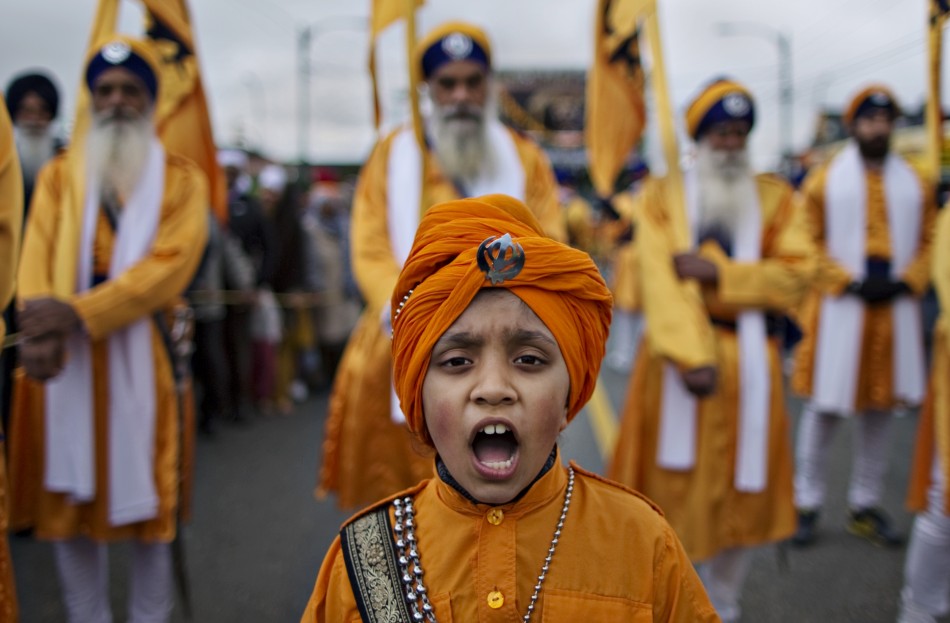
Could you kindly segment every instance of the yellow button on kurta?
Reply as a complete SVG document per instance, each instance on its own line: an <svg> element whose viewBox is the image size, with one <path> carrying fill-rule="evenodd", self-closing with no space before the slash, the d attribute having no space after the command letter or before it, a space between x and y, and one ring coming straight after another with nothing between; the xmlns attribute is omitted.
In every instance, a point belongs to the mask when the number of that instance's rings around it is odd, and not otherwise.
<svg viewBox="0 0 950 623"><path fill-rule="evenodd" d="M503 594L499 591L493 591L488 594L487 601L490 608L494 609L498 609L502 607L504 603L504 598Z"/></svg>
<svg viewBox="0 0 950 623"><path fill-rule="evenodd" d="M487 519L489 523L496 526L500 525L504 519L504 512L500 509L490 509L487 514Z"/></svg>

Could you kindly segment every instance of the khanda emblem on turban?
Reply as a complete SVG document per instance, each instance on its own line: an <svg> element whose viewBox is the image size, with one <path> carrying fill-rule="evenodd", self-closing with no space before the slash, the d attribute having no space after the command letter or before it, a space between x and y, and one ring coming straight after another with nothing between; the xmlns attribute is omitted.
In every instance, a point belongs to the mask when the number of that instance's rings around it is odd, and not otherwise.
<svg viewBox="0 0 950 623"><path fill-rule="evenodd" d="M947 14L950 13L950 0L932 0L931 11L931 20L933 21L947 17Z"/></svg>
<svg viewBox="0 0 950 623"><path fill-rule="evenodd" d="M478 267L485 273L486 278L490 280L492 285L498 285L517 276L523 268L525 263L525 254L521 245L513 241L511 234L507 233L499 237L489 237L480 244L477 253Z"/></svg>

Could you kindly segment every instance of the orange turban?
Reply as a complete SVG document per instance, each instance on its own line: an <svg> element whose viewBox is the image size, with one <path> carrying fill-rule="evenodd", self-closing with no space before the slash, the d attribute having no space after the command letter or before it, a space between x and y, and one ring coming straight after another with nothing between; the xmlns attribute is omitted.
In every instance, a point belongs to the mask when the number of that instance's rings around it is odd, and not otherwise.
<svg viewBox="0 0 950 623"><path fill-rule="evenodd" d="M503 195L490 195L485 197L447 202L430 208L422 219L410 254L397 282L392 301L394 369L395 387L410 429L428 443L432 444L423 420L422 389L434 345L464 311L482 288L507 288L528 305L554 335L566 364L571 381L568 411L570 421L592 395L603 356L611 318L612 300L610 293L596 266L587 254L546 237L538 221L522 202ZM494 284L479 265L478 250L481 242L508 234L524 251L524 265L515 276Z"/></svg>

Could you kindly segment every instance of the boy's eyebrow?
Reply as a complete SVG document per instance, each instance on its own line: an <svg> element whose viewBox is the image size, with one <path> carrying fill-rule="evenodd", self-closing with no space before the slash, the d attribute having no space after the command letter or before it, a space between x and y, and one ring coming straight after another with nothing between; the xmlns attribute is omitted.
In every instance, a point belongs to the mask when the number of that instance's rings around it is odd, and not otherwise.
<svg viewBox="0 0 950 623"><path fill-rule="evenodd" d="M444 348L459 348L478 347L484 345L486 339L482 336L468 331L445 333L437 342L435 347ZM504 330L504 340L509 343L542 342L560 348L556 341L543 332L516 328Z"/></svg>

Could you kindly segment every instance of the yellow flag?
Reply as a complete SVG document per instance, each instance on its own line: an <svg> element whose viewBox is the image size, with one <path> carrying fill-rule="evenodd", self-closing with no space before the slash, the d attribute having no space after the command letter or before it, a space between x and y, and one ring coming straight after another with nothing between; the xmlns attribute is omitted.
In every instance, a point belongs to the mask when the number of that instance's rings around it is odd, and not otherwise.
<svg viewBox="0 0 950 623"><path fill-rule="evenodd" d="M201 78L194 35L188 10L184 0L141 0L147 16L144 37L151 41L160 60L160 85L155 115L157 132L166 149L194 161L206 174L209 184L211 208L221 223L227 220L227 194L225 178L216 160L216 148ZM90 49L104 38L116 32L119 0L100 0L90 39ZM78 123L87 123L89 100L81 87L77 115L77 134L80 129Z"/></svg>
<svg viewBox="0 0 950 623"><path fill-rule="evenodd" d="M408 60L410 67L410 94L415 93L416 75L412 70L413 62L413 50L415 41L415 11L424 4L424 0L372 0L369 64L372 85L375 126L379 128L381 121L381 110L379 100L376 64L376 44L379 34L393 23L401 19L407 19L407 34ZM418 116L418 107L414 101L413 110L414 121Z"/></svg>
<svg viewBox="0 0 950 623"><path fill-rule="evenodd" d="M590 175L596 191L603 197L612 196L615 181L629 155L641 138L646 122L646 107L644 97L644 71L641 63L640 46L641 25L646 15L656 9L654 0L599 0L595 22L594 58L588 77L586 100L585 138L588 152Z"/></svg>
<svg viewBox="0 0 950 623"><path fill-rule="evenodd" d="M941 70L943 30L950 15L950 0L929 0L930 4L928 36L929 42L928 76L929 80L929 94L926 112L926 125L928 138L926 163L927 171L933 181L939 181L943 146L943 121L941 95Z"/></svg>

